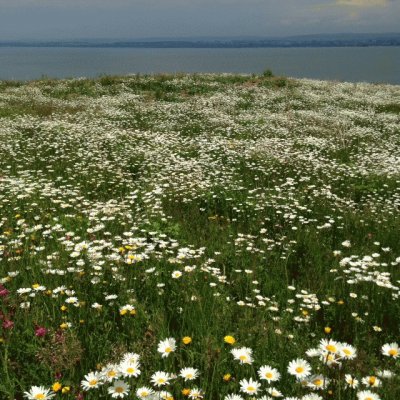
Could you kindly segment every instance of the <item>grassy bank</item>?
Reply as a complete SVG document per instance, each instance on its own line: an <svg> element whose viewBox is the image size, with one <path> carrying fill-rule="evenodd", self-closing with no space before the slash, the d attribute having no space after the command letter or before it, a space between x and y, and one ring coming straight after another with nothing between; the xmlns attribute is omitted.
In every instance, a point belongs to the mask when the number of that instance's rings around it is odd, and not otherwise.
<svg viewBox="0 0 400 400"><path fill-rule="evenodd" d="M170 399L201 398L213 400L267 399L282 396L288 399L392 400L400 397L399 363L400 225L400 87L279 78L266 73L261 76L237 75L163 75L0 83L0 199L1 399L46 398L82 399L121 398Z"/></svg>

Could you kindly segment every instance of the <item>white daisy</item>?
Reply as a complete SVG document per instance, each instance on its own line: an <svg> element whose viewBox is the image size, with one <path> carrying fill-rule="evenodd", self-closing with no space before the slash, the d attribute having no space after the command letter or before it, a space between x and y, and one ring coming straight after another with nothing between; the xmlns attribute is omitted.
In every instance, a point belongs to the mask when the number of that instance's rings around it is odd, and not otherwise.
<svg viewBox="0 0 400 400"><path fill-rule="evenodd" d="M119 365L118 369L121 374L125 377L136 377L140 375L141 373L139 363L135 363L123 362Z"/></svg>
<svg viewBox="0 0 400 400"><path fill-rule="evenodd" d="M262 365L258 371L258 374L261 380L266 380L269 382L268 383L279 380L281 375L280 374L277 369L271 367L267 365L263 366Z"/></svg>
<svg viewBox="0 0 400 400"><path fill-rule="evenodd" d="M81 383L82 388L86 391L92 389L97 388L103 383L101 374L97 372L90 372L89 374L85 375L84 379Z"/></svg>
<svg viewBox="0 0 400 400"><path fill-rule="evenodd" d="M129 385L124 382L120 380L116 380L118 381L114 381L113 386L112 386L107 389L108 393L109 394L114 398L122 398L128 395L129 391Z"/></svg>
<svg viewBox="0 0 400 400"><path fill-rule="evenodd" d="M153 393L154 395L154 391L151 388L147 387L143 386L145 387L141 387L136 390L136 396L142 399L150 398Z"/></svg>
<svg viewBox="0 0 400 400"><path fill-rule="evenodd" d="M242 347L240 348L232 349L231 352L234 357L234 359L239 360L241 364L251 364L253 360L252 357L252 351L250 348Z"/></svg>
<svg viewBox="0 0 400 400"><path fill-rule="evenodd" d="M300 379L305 378L309 376L311 372L311 367L309 363L305 360L301 359L297 359L292 361L291 361L288 366L288 372L292 375L293 375L298 379Z"/></svg>
<svg viewBox="0 0 400 400"><path fill-rule="evenodd" d="M183 378L184 378L185 381L192 380L196 379L198 375L198 370L193 368L182 368L179 375Z"/></svg>
<svg viewBox="0 0 400 400"><path fill-rule="evenodd" d="M55 393L48 389L42 386L32 386L29 392L25 392L24 395L29 400L45 400L50 399L55 396Z"/></svg>
<svg viewBox="0 0 400 400"><path fill-rule="evenodd" d="M163 386L168 384L170 379L172 378L170 374L166 372L160 371L156 371L151 377L151 382L156 386Z"/></svg>
<svg viewBox="0 0 400 400"><path fill-rule="evenodd" d="M384 344L382 347L382 353L383 355L395 358L395 359L399 357L400 353L399 345L396 343L391 343L389 344Z"/></svg>
<svg viewBox="0 0 400 400"><path fill-rule="evenodd" d="M380 400L380 397L376 394L370 391L360 391L362 392L358 392L357 395L358 400Z"/></svg>
<svg viewBox="0 0 400 400"><path fill-rule="evenodd" d="M168 357L168 356L171 352L175 351L176 347L176 340L173 338L167 338L159 343L158 346L158 352L160 352L161 353L163 358Z"/></svg>
<svg viewBox="0 0 400 400"><path fill-rule="evenodd" d="M249 380L245 379L243 379L239 382L240 384L240 390L244 393L251 395L253 394L257 394L261 385L256 381L255 381L250 378Z"/></svg>

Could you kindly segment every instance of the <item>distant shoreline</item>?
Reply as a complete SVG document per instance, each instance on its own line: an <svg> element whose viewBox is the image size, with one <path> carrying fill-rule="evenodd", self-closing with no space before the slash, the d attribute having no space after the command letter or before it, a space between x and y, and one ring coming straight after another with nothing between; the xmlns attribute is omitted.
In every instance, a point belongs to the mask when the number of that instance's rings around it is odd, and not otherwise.
<svg viewBox="0 0 400 400"><path fill-rule="evenodd" d="M321 47L387 47L400 46L400 34L376 35L320 35L277 38L237 39L156 39L130 40L91 39L69 40L40 40L30 41L28 40L0 41L0 47L45 47L49 48L53 47L66 48L151 48L214 48L285 48L312 47L316 48Z"/></svg>

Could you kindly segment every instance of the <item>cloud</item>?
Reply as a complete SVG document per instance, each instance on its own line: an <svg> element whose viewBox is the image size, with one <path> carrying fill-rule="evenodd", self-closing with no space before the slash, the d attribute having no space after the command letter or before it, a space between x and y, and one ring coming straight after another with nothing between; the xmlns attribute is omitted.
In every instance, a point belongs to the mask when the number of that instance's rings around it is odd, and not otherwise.
<svg viewBox="0 0 400 400"><path fill-rule="evenodd" d="M388 5L389 1L387 0L336 0L336 4L342 6L361 7L359 8L372 7L383 7L387 5Z"/></svg>

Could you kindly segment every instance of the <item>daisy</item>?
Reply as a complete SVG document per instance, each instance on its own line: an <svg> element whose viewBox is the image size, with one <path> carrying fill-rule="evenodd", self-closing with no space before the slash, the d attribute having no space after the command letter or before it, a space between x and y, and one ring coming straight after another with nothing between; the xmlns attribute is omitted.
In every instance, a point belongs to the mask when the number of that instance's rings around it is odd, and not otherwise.
<svg viewBox="0 0 400 400"><path fill-rule="evenodd" d="M121 397L122 398L129 394L129 385L124 382L120 380L118 380L114 382L113 386L109 387L108 390L108 394L110 394L112 398L117 398Z"/></svg>
<svg viewBox="0 0 400 400"><path fill-rule="evenodd" d="M241 364L251 364L253 360L252 357L252 351L250 348L242 347L240 348L232 349L231 352L234 357L234 359L239 360Z"/></svg>
<svg viewBox="0 0 400 400"><path fill-rule="evenodd" d="M336 354L338 353L340 348L340 344L337 342L333 340L329 339L330 340L322 339L320 342L320 348L322 351Z"/></svg>
<svg viewBox="0 0 400 400"><path fill-rule="evenodd" d="M154 399L161 400L172 400L174 399L171 393L167 391L161 391L157 393L156 392Z"/></svg>
<svg viewBox="0 0 400 400"><path fill-rule="evenodd" d="M25 392L24 395L26 397L30 400L45 400L50 399L55 396L55 392L54 394L50 389L47 389L41 386L32 386L29 392Z"/></svg>
<svg viewBox="0 0 400 400"><path fill-rule="evenodd" d="M369 387L377 387L381 386L381 380L378 378L374 376L369 376L362 378L361 382L366 386Z"/></svg>
<svg viewBox="0 0 400 400"><path fill-rule="evenodd" d="M357 352L356 348L348 344L344 343L340 346L339 352L340 356L344 359L352 359L356 358L357 354Z"/></svg>
<svg viewBox="0 0 400 400"><path fill-rule="evenodd" d="M162 371L156 371L151 377L151 382L156 386L163 386L168 384L170 379L172 378L170 374Z"/></svg>
<svg viewBox="0 0 400 400"><path fill-rule="evenodd" d="M301 400L322 400L324 399L320 396L314 393L310 393L312 394L308 394L302 397Z"/></svg>
<svg viewBox="0 0 400 400"><path fill-rule="evenodd" d="M345 377L345 381L347 386L354 389L358 387L359 383L359 382L356 378L349 374L346 374Z"/></svg>
<svg viewBox="0 0 400 400"><path fill-rule="evenodd" d="M103 379L108 382L112 382L114 379L118 379L120 377L121 373L119 370L119 366L114 364L109 364L104 367L101 372L102 376Z"/></svg>
<svg viewBox="0 0 400 400"><path fill-rule="evenodd" d="M160 352L161 353L163 358L168 357L168 356L171 352L175 351L176 347L176 340L173 338L168 338L163 341L161 341L158 345L158 352Z"/></svg>
<svg viewBox="0 0 400 400"><path fill-rule="evenodd" d="M308 386L313 389L318 389L316 390L322 389L326 389L326 388L329 384L329 379L321 375L316 375L309 378Z"/></svg>
<svg viewBox="0 0 400 400"><path fill-rule="evenodd" d="M311 367L309 363L305 360L301 359L298 359L291 361L288 366L288 372L292 375L294 375L297 379L301 379L309 376L311 372Z"/></svg>
<svg viewBox="0 0 400 400"><path fill-rule="evenodd" d="M140 358L140 355L135 353L125 353L123 357L122 362L134 363L138 363Z"/></svg>
<svg viewBox="0 0 400 400"><path fill-rule="evenodd" d="M383 345L381 350L383 355L395 358L395 359L399 357L400 353L399 345L396 343L391 343L389 344L385 344Z"/></svg>
<svg viewBox="0 0 400 400"><path fill-rule="evenodd" d="M82 388L86 391L95 388L97 388L103 383L101 374L97 372L90 372L89 374L85 375L84 379L81 383Z"/></svg>
<svg viewBox="0 0 400 400"><path fill-rule="evenodd" d="M144 399L149 398L154 394L154 392L151 388L147 387L141 387L136 390L136 396L140 398L140 399Z"/></svg>
<svg viewBox="0 0 400 400"><path fill-rule="evenodd" d="M230 394L226 396L225 396L224 400L244 400L242 396L235 394Z"/></svg>
<svg viewBox="0 0 400 400"><path fill-rule="evenodd" d="M190 399L202 399L203 397L203 393L201 389L196 388L192 388L190 391L189 396Z"/></svg>
<svg viewBox="0 0 400 400"><path fill-rule="evenodd" d="M135 363L123 362L118 367L120 373L125 377L136 377L140 375L141 373L139 363Z"/></svg>
<svg viewBox="0 0 400 400"><path fill-rule="evenodd" d="M357 395L358 400L380 400L380 397L376 394L370 391L360 391L362 392L358 392Z"/></svg>
<svg viewBox="0 0 400 400"><path fill-rule="evenodd" d="M253 394L257 394L258 391L261 385L256 381L254 381L250 378L249 380L243 379L239 382L240 384L240 390L244 393L251 395Z"/></svg>
<svg viewBox="0 0 400 400"><path fill-rule="evenodd" d="M185 379L185 381L189 380L193 380L197 378L198 374L198 370L193 368L182 368L180 372L180 376Z"/></svg>
<svg viewBox="0 0 400 400"><path fill-rule="evenodd" d="M283 397L283 395L280 391L273 387L269 388L268 387L267 392L274 398L279 397Z"/></svg>
<svg viewBox="0 0 400 400"><path fill-rule="evenodd" d="M277 369L271 367L267 365L265 366L261 366L259 370L258 369L258 374L261 380L266 380L269 382L268 383L279 380L281 375L280 374Z"/></svg>

